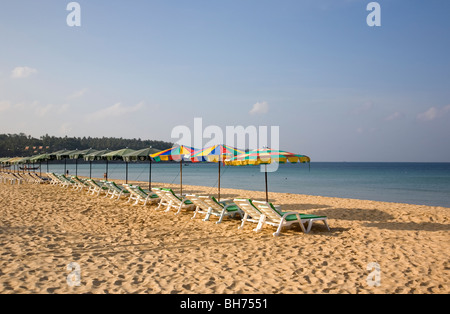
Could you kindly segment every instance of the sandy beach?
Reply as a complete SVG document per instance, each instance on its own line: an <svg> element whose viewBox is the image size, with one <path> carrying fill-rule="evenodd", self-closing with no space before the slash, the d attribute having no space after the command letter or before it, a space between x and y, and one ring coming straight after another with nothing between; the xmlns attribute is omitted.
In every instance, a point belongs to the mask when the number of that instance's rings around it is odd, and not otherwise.
<svg viewBox="0 0 450 314"><path fill-rule="evenodd" d="M298 225L283 231L280 237L272 237L275 227L265 226L259 234L252 231L255 225L250 223L242 230L237 230L241 220L227 218L219 225L216 217L205 223L201 218L191 219L193 212L184 211L176 217L173 212L155 211L156 205L132 206L124 200L116 201L50 185L25 184L19 185L0 184L0 294L21 293L89 293L208 294L284 294L327 293L446 294L450 292L450 219L449 208L278 193L269 193L271 202L281 205L282 210L327 216L331 232L321 223L317 223L309 234L302 233ZM264 200L265 193L241 190L222 189L222 198L243 197ZM212 187L183 186L185 193L209 194L217 193ZM67 282L75 268L67 269L72 262L79 266L80 286L73 286ZM379 264L380 285L376 286L369 274L373 273L370 263ZM179 187L175 185L153 183L153 186Z"/></svg>

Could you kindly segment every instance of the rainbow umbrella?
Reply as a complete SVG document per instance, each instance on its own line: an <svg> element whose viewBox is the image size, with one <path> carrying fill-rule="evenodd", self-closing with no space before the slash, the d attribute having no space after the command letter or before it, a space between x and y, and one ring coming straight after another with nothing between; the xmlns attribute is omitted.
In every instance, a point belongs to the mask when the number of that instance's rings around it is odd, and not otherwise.
<svg viewBox="0 0 450 314"><path fill-rule="evenodd" d="M226 160L223 162L227 165L237 166L254 165L266 165L265 178L266 196L266 200L268 203L268 194L267 171L267 164L276 163L281 163L281 164L289 162L292 163L310 163L310 159L308 156L296 154L284 151L278 150L273 150L269 148L265 148L261 149L253 150L248 152Z"/></svg>
<svg viewBox="0 0 450 314"><path fill-rule="evenodd" d="M221 167L222 162L226 159L229 159L244 153L244 152L233 147L226 145L215 145L208 147L195 152L191 157L193 162L218 162L218 199L220 202L220 189Z"/></svg>
<svg viewBox="0 0 450 314"><path fill-rule="evenodd" d="M181 145L177 145L169 149L163 150L157 153L149 155L151 159L156 162L165 161L179 161L180 165L180 194L183 195L182 180L182 164L183 160L187 160L187 159L191 160L190 156L194 153L195 149L191 147Z"/></svg>

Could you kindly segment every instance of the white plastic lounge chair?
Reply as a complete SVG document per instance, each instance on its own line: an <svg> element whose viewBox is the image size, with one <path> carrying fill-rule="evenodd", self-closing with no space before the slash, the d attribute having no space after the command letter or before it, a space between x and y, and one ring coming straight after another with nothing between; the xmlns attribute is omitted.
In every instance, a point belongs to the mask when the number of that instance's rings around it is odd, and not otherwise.
<svg viewBox="0 0 450 314"><path fill-rule="evenodd" d="M130 196L130 192L124 187L118 186L115 182L111 181L106 181L104 184L108 189L106 193L105 198L110 196L111 200L112 199L116 197L118 198L115 200L119 200L122 196Z"/></svg>
<svg viewBox="0 0 450 314"><path fill-rule="evenodd" d="M194 204L189 200L183 197L183 198L178 196L174 193L172 189L167 189L163 188L162 190L166 193L164 197L167 202L167 207L165 211L166 212L170 211L171 207L177 209L176 216L180 213L182 209L188 209L186 210L194 209Z"/></svg>
<svg viewBox="0 0 450 314"><path fill-rule="evenodd" d="M264 224L266 224L278 227L276 232L272 235L277 236L280 234L282 227L290 226L295 223L299 223L301 228L304 233L309 233L315 221L321 221L324 223L328 230L330 230L328 225L326 216L319 216L313 215L301 214L297 212L283 212L275 207L272 203L266 202L256 201L251 202L258 208L263 215L256 231L260 231ZM304 223L308 223L306 230L304 224Z"/></svg>
<svg viewBox="0 0 450 314"><path fill-rule="evenodd" d="M159 198L157 194L151 193L146 191L139 186L135 185L131 185L126 184L122 185L130 192L129 203L131 200L135 200L135 203L132 205L136 205L142 202L144 207L149 202L153 203L159 201Z"/></svg>
<svg viewBox="0 0 450 314"><path fill-rule="evenodd" d="M81 191L85 188L89 188L89 184L86 181L86 180L81 179L76 176L72 176L71 178L74 183L74 188L75 190L79 190Z"/></svg>
<svg viewBox="0 0 450 314"><path fill-rule="evenodd" d="M89 184L89 188L87 193L92 195L97 194L98 197L102 192L105 193L108 189L102 182L98 182L92 179L89 179L85 181L87 182L85 183Z"/></svg>
<svg viewBox="0 0 450 314"><path fill-rule="evenodd" d="M233 203L226 204L219 202L212 196L205 196L187 195L186 198L192 202L196 207L195 213L192 219L194 219L199 212L206 215L203 221L209 221L211 214L220 218L216 224L220 224L225 216L233 217L238 213L242 219L244 215L240 208Z"/></svg>
<svg viewBox="0 0 450 314"><path fill-rule="evenodd" d="M50 183L52 185L57 185L61 183L61 182L57 176L55 175L57 174L51 173L47 173L47 175L50 179L51 180Z"/></svg>
<svg viewBox="0 0 450 314"><path fill-rule="evenodd" d="M247 221L255 223L258 223L259 227L259 222L261 217L262 217L262 213L253 205L251 200L249 199L234 199L234 203L244 212L244 216L242 219L242 224L237 228L242 230L244 226ZM254 229L252 230L256 231L258 227Z"/></svg>

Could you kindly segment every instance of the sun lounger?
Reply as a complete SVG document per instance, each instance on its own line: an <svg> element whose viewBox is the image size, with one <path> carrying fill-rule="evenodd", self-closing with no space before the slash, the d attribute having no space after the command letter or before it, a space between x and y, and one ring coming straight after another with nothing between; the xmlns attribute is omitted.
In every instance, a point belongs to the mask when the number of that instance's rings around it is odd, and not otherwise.
<svg viewBox="0 0 450 314"><path fill-rule="evenodd" d="M243 229L244 226L247 221L255 223L259 223L258 224L259 227L260 218L262 217L262 213L253 205L251 200L249 199L234 199L234 204L235 204L244 212L244 216L242 219L242 223L238 229ZM256 231L258 227L257 228L252 230Z"/></svg>
<svg viewBox="0 0 450 314"><path fill-rule="evenodd" d="M97 194L98 197L102 192L105 193L108 189L108 187L104 186L104 184L102 182L98 182L92 179L89 179L85 181L89 186L89 188L87 194L88 194L92 195Z"/></svg>
<svg viewBox="0 0 450 314"><path fill-rule="evenodd" d="M167 202L167 207L165 211L166 212L170 211L171 208L174 208L178 211L174 214L177 215L181 212L182 209L193 209L195 208L193 203L189 200L184 197L180 197L175 194L172 189L170 189L162 188L161 190L165 193L164 198ZM160 206L157 207L160 208Z"/></svg>
<svg viewBox="0 0 450 314"><path fill-rule="evenodd" d="M315 221L322 221L325 225L328 230L330 230L328 225L326 216L321 216L301 214L297 212L283 212L275 207L272 203L266 202L257 201L252 202L263 215L256 231L260 231L264 224L272 225L273 226L278 227L276 232L272 235L277 236L280 234L282 227L289 226L295 223L299 223L301 228L304 233L309 233ZM308 223L306 230L304 224L304 223Z"/></svg>
<svg viewBox="0 0 450 314"><path fill-rule="evenodd" d="M146 191L139 186L135 185L130 185L126 184L122 185L130 192L129 202L135 199L135 203L132 205L136 205L142 202L144 207L149 202L153 203L159 201L159 197L157 194L149 192Z"/></svg>
<svg viewBox="0 0 450 314"><path fill-rule="evenodd" d="M61 183L61 182L58 177L57 177L55 173L47 173L47 175L50 179L51 180L50 183L52 185L57 185Z"/></svg>
<svg viewBox="0 0 450 314"><path fill-rule="evenodd" d="M34 178L36 183L40 184L47 183L49 180L46 178L39 176L35 173L31 172L33 173L30 173L31 177Z"/></svg>
<svg viewBox="0 0 450 314"><path fill-rule="evenodd" d="M240 208L233 203L226 204L219 202L212 196L205 196L187 195L186 198L192 202L196 207L194 215L192 218L193 220L199 212L206 215L203 221L208 221L211 215L219 217L217 224L222 222L223 218L227 216L233 217L237 214L239 214L241 218L244 215Z"/></svg>
<svg viewBox="0 0 450 314"><path fill-rule="evenodd" d="M115 200L119 200L122 196L129 196L130 194L130 192L124 187L118 186L115 182L111 181L105 181L104 184L108 189L106 193L105 198L110 196L111 200L112 199L116 197L118 198Z"/></svg>
<svg viewBox="0 0 450 314"><path fill-rule="evenodd" d="M81 191L85 188L89 188L89 184L86 181L86 180L81 179L76 176L72 176L71 178L74 183L74 188L75 190L79 190Z"/></svg>

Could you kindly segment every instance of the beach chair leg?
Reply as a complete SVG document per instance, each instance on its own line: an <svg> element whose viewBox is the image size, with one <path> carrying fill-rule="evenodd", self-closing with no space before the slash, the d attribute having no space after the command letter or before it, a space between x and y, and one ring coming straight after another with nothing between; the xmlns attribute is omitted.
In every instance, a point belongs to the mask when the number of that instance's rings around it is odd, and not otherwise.
<svg viewBox="0 0 450 314"><path fill-rule="evenodd" d="M254 229L252 230L256 232L262 231L261 230L262 228L266 219L266 216L265 215L261 215L261 216L258 223L256 228Z"/></svg>
<svg viewBox="0 0 450 314"><path fill-rule="evenodd" d="M245 213L243 218L242 219L242 223L238 228L239 230L243 229L243 228L248 217L248 215L249 214Z"/></svg>
<svg viewBox="0 0 450 314"><path fill-rule="evenodd" d="M208 208L207 214L206 215L204 219L202 220L205 221L209 221L212 211L212 208Z"/></svg>
<svg viewBox="0 0 450 314"><path fill-rule="evenodd" d="M325 220L322 220L326 227L328 231L331 231L327 222L327 219L323 219Z"/></svg>
<svg viewBox="0 0 450 314"><path fill-rule="evenodd" d="M195 219L196 216L199 210L199 206L197 206L194 212L194 214L192 218L190 219Z"/></svg>

